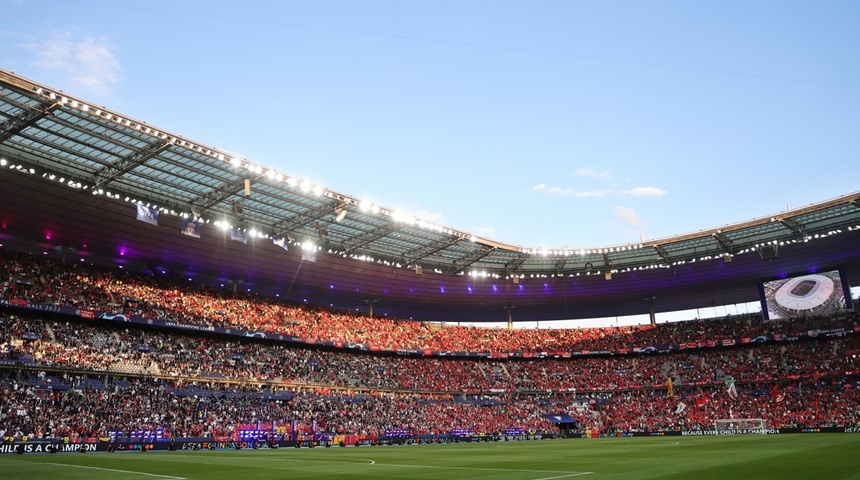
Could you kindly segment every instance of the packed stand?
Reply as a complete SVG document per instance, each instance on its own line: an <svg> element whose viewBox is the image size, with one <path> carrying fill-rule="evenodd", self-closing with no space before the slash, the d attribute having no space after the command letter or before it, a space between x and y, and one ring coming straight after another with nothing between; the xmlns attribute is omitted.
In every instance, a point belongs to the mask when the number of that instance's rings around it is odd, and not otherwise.
<svg viewBox="0 0 860 480"><path fill-rule="evenodd" d="M99 437L115 430L165 428L174 436L235 437L237 425L274 424L293 436L322 430L373 436L390 429L403 429L419 434L444 433L460 427L491 433L512 427L533 430L552 428L541 413L570 412L580 428L604 431L642 431L710 428L717 418L765 418L771 427L857 425L860 419L857 385L860 336L741 345L735 348L699 348L666 354L623 355L567 359L481 360L391 356L297 347L281 343L188 334L24 317L0 309L0 371L7 372L0 386L0 429L12 435ZM555 330L515 330L446 326L362 316L190 284L174 284L155 277L135 277L116 272L96 272L39 258L6 256L0 270L0 298L93 309L182 322L287 334L311 339L359 342L383 347L463 351L568 349L615 350L634 346L701 342L717 338L738 338L777 333L791 335L802 330L851 324L855 317L838 316L769 324L754 316L626 328ZM202 398L180 395L175 391L196 384L222 393ZM265 400L262 389L289 391L289 400ZM104 388L81 387L84 379L97 379ZM728 381L736 382L736 391L725 389Z"/></svg>
<svg viewBox="0 0 860 480"><path fill-rule="evenodd" d="M84 265L59 263L50 259L4 253L0 271L0 297L46 304L90 309L133 316L162 319L192 325L220 327L293 336L307 340L361 343L385 350L405 349L447 351L496 352L525 352L591 350L618 350L659 345L697 343L726 338L748 338L771 334L794 335L805 330L854 325L856 318L853 313L829 317L794 319L790 321L765 323L758 314L709 320L698 320L652 325L604 328L550 329L523 329L485 328L435 324L418 321L368 317L352 312L282 301L277 299L196 284L171 282L162 277L133 276L121 271L91 270Z"/></svg>

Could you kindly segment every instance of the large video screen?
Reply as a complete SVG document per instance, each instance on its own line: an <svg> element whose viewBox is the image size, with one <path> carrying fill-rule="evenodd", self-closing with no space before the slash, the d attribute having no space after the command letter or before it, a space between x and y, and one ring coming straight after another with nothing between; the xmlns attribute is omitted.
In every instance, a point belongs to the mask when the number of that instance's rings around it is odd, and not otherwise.
<svg viewBox="0 0 860 480"><path fill-rule="evenodd" d="M839 269L825 272L799 275L790 277L762 282L760 286L762 309L765 320L776 320L806 317L820 315L827 315L853 308L853 304L850 298L850 291L844 276Z"/></svg>

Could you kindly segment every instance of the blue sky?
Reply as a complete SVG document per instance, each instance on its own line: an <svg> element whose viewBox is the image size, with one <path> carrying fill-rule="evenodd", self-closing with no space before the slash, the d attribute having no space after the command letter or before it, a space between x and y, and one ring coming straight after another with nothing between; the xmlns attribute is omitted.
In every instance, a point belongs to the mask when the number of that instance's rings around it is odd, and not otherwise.
<svg viewBox="0 0 860 480"><path fill-rule="evenodd" d="M860 1L730 1L312 1L298 2L1 0L0 66L148 123L356 197L501 242L530 247L591 247L636 242L707 229L784 211L860 190L860 118Z"/></svg>

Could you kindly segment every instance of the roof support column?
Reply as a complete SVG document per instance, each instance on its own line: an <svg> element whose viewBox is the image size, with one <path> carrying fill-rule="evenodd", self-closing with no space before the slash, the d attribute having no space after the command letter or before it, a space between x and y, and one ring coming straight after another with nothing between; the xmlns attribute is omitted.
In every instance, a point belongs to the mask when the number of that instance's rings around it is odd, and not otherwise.
<svg viewBox="0 0 860 480"><path fill-rule="evenodd" d="M515 307L516 309L516 307L512 305L502 307L507 311L507 327L509 331L513 331L513 321L512 312Z"/></svg>
<svg viewBox="0 0 860 480"><path fill-rule="evenodd" d="M649 296L644 299L648 303L649 307L649 317L651 326L656 325L656 316L655 312L654 301L658 298L655 296Z"/></svg>

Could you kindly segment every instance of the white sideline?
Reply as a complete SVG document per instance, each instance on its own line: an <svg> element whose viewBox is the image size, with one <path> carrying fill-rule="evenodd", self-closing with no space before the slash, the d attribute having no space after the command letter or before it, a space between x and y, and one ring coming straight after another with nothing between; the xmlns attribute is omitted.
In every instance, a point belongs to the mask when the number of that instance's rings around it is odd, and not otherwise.
<svg viewBox="0 0 860 480"><path fill-rule="evenodd" d="M188 480L184 477L174 476L155 474L143 472L98 467L69 464L45 462L43 463L34 463L31 465L53 465L57 466L81 468L115 472L128 474L148 476L168 479L177 480Z"/></svg>

